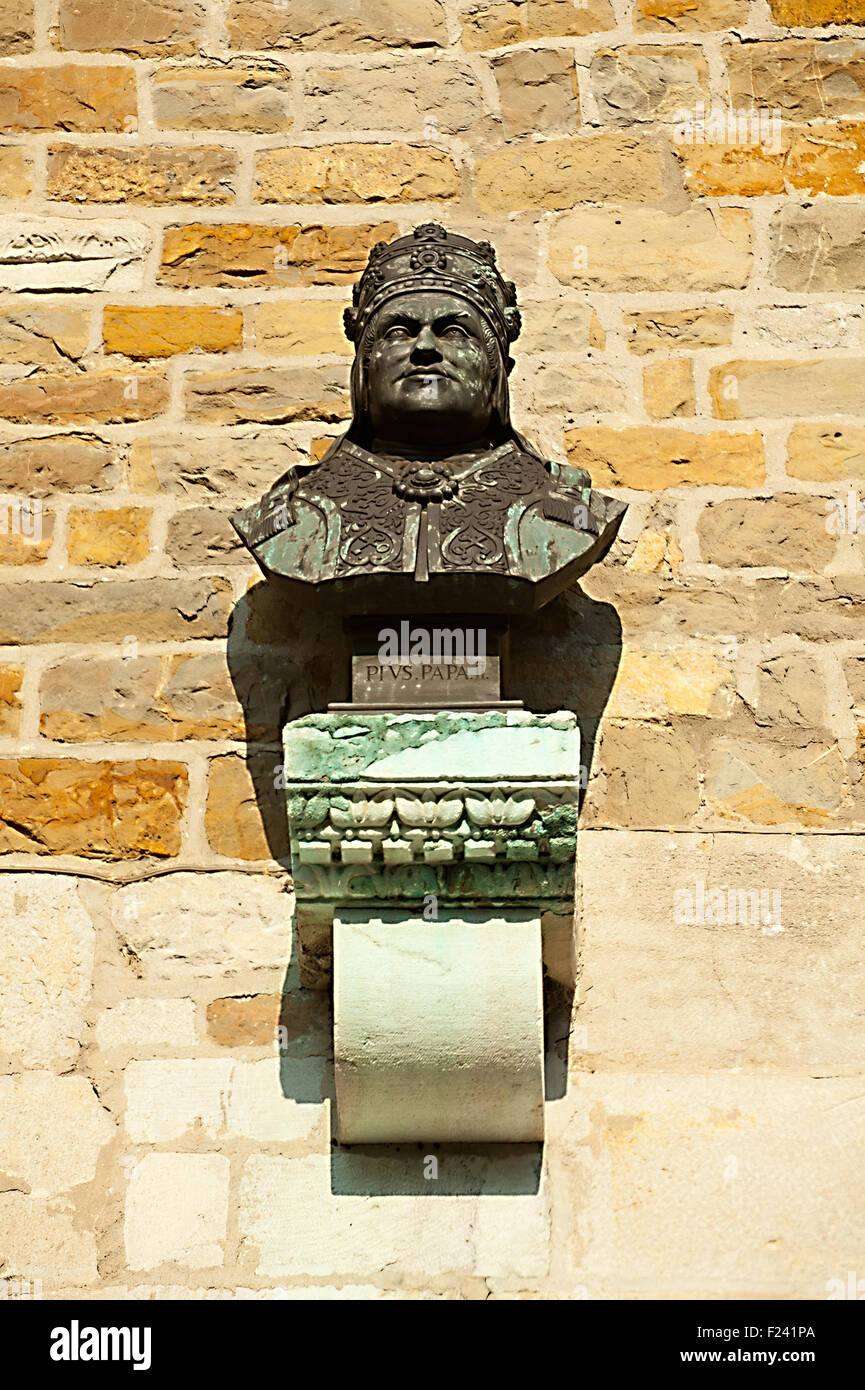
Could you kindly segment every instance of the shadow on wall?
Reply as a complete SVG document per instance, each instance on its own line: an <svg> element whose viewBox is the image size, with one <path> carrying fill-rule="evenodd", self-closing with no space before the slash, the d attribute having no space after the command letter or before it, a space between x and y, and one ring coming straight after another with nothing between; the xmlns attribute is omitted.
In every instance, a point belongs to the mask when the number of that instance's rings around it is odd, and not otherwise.
<svg viewBox="0 0 865 1390"><path fill-rule="evenodd" d="M285 722L350 699L350 650L339 618L322 607L315 594L287 597L275 581L265 580L253 587L236 605L229 624L228 664L245 719L246 761L270 855L291 872L285 799L278 774L282 764L281 731ZM565 709L576 712L581 730L581 805L594 758L598 730L621 660L622 628L614 607L591 599L577 586L533 616L512 621L510 675L505 698L522 700L526 708L543 714ZM332 1192L349 1195L447 1195L501 1192L516 1195L538 1191L542 1157L540 1145L409 1145L334 1147L331 1168ZM319 1104L329 1098L334 1116L331 1001L329 993L302 989L296 976L296 949L285 980L282 1013L280 1071L283 1093L298 1102ZM545 980L546 1093L549 1100L565 1095L572 994L551 980ZM443 1160L440 1181L425 1176L425 1159Z"/></svg>

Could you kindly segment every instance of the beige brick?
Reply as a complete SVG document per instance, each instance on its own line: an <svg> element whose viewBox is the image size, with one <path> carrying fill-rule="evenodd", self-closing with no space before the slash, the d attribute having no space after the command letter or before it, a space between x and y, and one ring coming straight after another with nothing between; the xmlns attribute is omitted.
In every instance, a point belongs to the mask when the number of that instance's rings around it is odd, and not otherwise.
<svg viewBox="0 0 865 1390"><path fill-rule="evenodd" d="M341 0L294 0L290 10L275 6L271 0L231 0L227 22L230 47L266 50L274 47L302 50L330 49L345 52L362 52L369 49L447 44L447 31L442 0L366 0L363 5L351 9Z"/></svg>
<svg viewBox="0 0 865 1390"><path fill-rule="evenodd" d="M163 376L143 371L127 376L104 370L77 375L41 373L0 386L0 417L25 424L36 422L79 422L83 424L101 424L131 422L151 418L167 409L169 395L168 382Z"/></svg>
<svg viewBox="0 0 865 1390"><path fill-rule="evenodd" d="M390 241L399 231L395 224L348 226L300 226L275 227L244 224L194 224L166 228L163 245L161 281L182 288L242 286L247 289L258 285L340 284L357 278L365 266L372 246L379 240Z"/></svg>
<svg viewBox="0 0 865 1390"><path fill-rule="evenodd" d="M842 427L826 424L796 424L789 437L787 449L787 472L791 477L813 482L856 481L865 479L865 427Z"/></svg>
<svg viewBox="0 0 865 1390"><path fill-rule="evenodd" d="M33 0L0 0L0 54L5 55L30 51L33 47L34 13Z"/></svg>
<svg viewBox="0 0 865 1390"><path fill-rule="evenodd" d="M709 387L715 416L722 419L789 418L803 415L862 414L865 403L865 358L837 358L806 361L734 361L718 365L710 372Z"/></svg>
<svg viewBox="0 0 865 1390"><path fill-rule="evenodd" d="M177 855L180 847L181 822L186 798L187 772L185 766L169 762L86 762L67 759L27 758L16 761L9 759L0 760L0 853L77 854L86 858L131 859Z"/></svg>
<svg viewBox="0 0 865 1390"><path fill-rule="evenodd" d="M686 188L696 196L757 196L795 191L809 195L851 196L865 194L865 128L861 123L837 122L805 127L784 127L781 136L781 149L776 153L769 145L721 144L675 144L675 153L683 165Z"/></svg>
<svg viewBox="0 0 865 1390"><path fill-rule="evenodd" d="M777 25L810 27L849 24L862 25L865 21L865 3L861 0L768 0L772 19Z"/></svg>
<svg viewBox="0 0 865 1390"><path fill-rule="evenodd" d="M570 462L589 469L596 486L628 487L651 491L673 487L714 485L742 487L758 486L766 479L762 439L759 434L734 434L724 431L696 434L677 429L635 427L621 430L598 427L580 427L566 434L566 445Z"/></svg>
<svg viewBox="0 0 865 1390"><path fill-rule="evenodd" d="M700 806L700 772L696 754L686 732L678 728L645 727L638 724L612 725L605 727L596 765L601 773L600 781L590 787L586 807L588 824L648 828L688 828Z"/></svg>
<svg viewBox="0 0 865 1390"><path fill-rule="evenodd" d="M70 564L112 567L138 562L146 559L150 548L150 528L152 513L148 508L125 507L113 509L94 509L72 508L67 518L67 556Z"/></svg>
<svg viewBox="0 0 865 1390"><path fill-rule="evenodd" d="M630 351L639 355L665 348L684 349L703 349L731 344L735 316L730 310L718 307L699 307L695 309L634 311L625 313L623 320Z"/></svg>
<svg viewBox="0 0 865 1390"><path fill-rule="evenodd" d="M130 306L106 305L103 314L103 335L105 352L118 352L137 359L165 357L197 350L210 353L243 348L243 315L241 309L198 306L171 305L158 306Z"/></svg>
<svg viewBox="0 0 865 1390"><path fill-rule="evenodd" d="M733 499L708 503L699 520L698 531L703 557L709 563L736 567L753 566L778 566L791 571L822 571L834 556L837 540L828 532L826 499L794 494L777 494L771 498L749 499Z"/></svg>
<svg viewBox="0 0 865 1390"><path fill-rule="evenodd" d="M752 321L747 330L754 343L770 345L777 348L798 349L804 344L813 349L835 349L858 348L862 342L865 320L861 306L848 303L829 303L824 297L808 305L788 306L761 305L753 311Z"/></svg>
<svg viewBox="0 0 865 1390"><path fill-rule="evenodd" d="M245 63L236 67L214 66L169 66L158 69L153 78L152 95L154 119L158 128L172 130L219 130L273 134L288 131L294 123L291 111L291 80L288 70L278 66L254 68Z"/></svg>
<svg viewBox="0 0 865 1390"><path fill-rule="evenodd" d="M817 738L803 730L795 739L790 732L784 744L738 739L718 739L713 743L706 775L706 798L720 822L794 829L832 825L846 792L844 760L836 742Z"/></svg>
<svg viewBox="0 0 865 1390"><path fill-rule="evenodd" d="M322 203L407 202L454 199L460 192L459 174L453 159L441 150L398 143L383 144L353 144L275 149L260 152L256 157L255 201L265 203Z"/></svg>
<svg viewBox="0 0 865 1390"><path fill-rule="evenodd" d="M28 197L33 190L32 162L20 147L8 145L0 148L0 196L9 199L22 199Z"/></svg>
<svg viewBox="0 0 865 1390"><path fill-rule="evenodd" d="M228 1215L230 1159L216 1154L190 1154L150 1153L137 1163L129 1182L125 1219L125 1241L127 1261L131 1271L150 1270L168 1262L191 1270L223 1265Z"/></svg>
<svg viewBox="0 0 865 1390"><path fill-rule="evenodd" d="M344 304L340 301L318 300L276 300L261 304L255 311L256 346L259 352L276 356L331 354L350 357L352 350L343 330Z"/></svg>
<svg viewBox="0 0 865 1390"><path fill-rule="evenodd" d="M556 365L540 362L533 371L524 366L515 376L514 387L521 409L543 415L554 412L569 422L574 418L589 414L616 413L625 411L628 404L626 386L611 368L599 363L560 364Z"/></svg>
<svg viewBox="0 0 865 1390"><path fill-rule="evenodd" d="M86 434L58 435L17 440L0 445L0 471L7 489L35 498L49 495L55 491L88 492L101 491L116 484L119 476L119 446Z"/></svg>
<svg viewBox="0 0 865 1390"><path fill-rule="evenodd" d="M591 209L560 218L550 233L550 268L562 283L582 289L635 292L654 291L693 292L746 287L753 262L751 216L746 210L735 208L712 209L699 207L674 215L654 209Z"/></svg>
<svg viewBox="0 0 865 1390"><path fill-rule="evenodd" d="M56 130L87 133L99 131L127 133L137 128L137 97L134 71L129 67L85 65L80 63L57 66L19 66L0 72L0 125L5 133Z"/></svg>
<svg viewBox="0 0 865 1390"><path fill-rule="evenodd" d="M71 359L80 359L86 351L89 340L89 321L86 311L66 305L24 307L0 309L0 352L5 363L57 366Z"/></svg>
<svg viewBox="0 0 865 1390"><path fill-rule="evenodd" d="M221 1046L229 1047L242 1046L262 1046L271 1047L275 1044L285 997L282 993L220 998L211 1002L207 1007L207 1029L210 1040ZM309 1009L304 1012L304 1020L308 1019Z"/></svg>
<svg viewBox="0 0 865 1390"><path fill-rule="evenodd" d="M168 204L184 203L203 204L223 204L233 200L237 161L234 153L219 147L130 149L77 147L65 145L51 148L48 154L47 194L49 198L74 202Z"/></svg>
<svg viewBox="0 0 865 1390"><path fill-rule="evenodd" d="M671 358L648 364L643 370L643 387L645 408L651 418L659 420L679 416L694 416L696 412L695 381L693 360L689 358Z"/></svg>
<svg viewBox="0 0 865 1390"><path fill-rule="evenodd" d="M71 1199L40 1199L15 1191L0 1192L0 1226L4 1234L4 1278L42 1281L43 1294L57 1288L79 1288L93 1286L98 1280L96 1243L93 1230L87 1228Z"/></svg>
<svg viewBox="0 0 865 1390"><path fill-rule="evenodd" d="M636 122L655 120L669 121L683 108L692 110L698 101L710 102L710 90L708 64L701 48L695 45L662 46L658 45L624 45L619 47L598 49L588 68L589 87L602 123L629 126Z"/></svg>
<svg viewBox="0 0 865 1390"><path fill-rule="evenodd" d="M541 38L578 37L615 28L616 20L610 0L586 0L585 4L574 6L571 0L462 0L460 14L463 46L468 50L495 48Z"/></svg>
<svg viewBox="0 0 865 1390"><path fill-rule="evenodd" d="M145 261L152 245L152 234L145 224L125 218L48 217L11 214L0 218L0 271L6 291L30 293L91 290L136 291L142 288Z"/></svg>
<svg viewBox="0 0 865 1390"><path fill-rule="evenodd" d="M606 333L593 307L583 302L566 299L530 301L521 297L523 326L519 341L519 354L546 353L551 350L578 353L593 347L602 351L606 348Z"/></svg>
<svg viewBox="0 0 865 1390"><path fill-rule="evenodd" d="M784 206L773 218L770 228L771 255L770 272L773 282L788 290L817 292L865 289L865 211L861 204L837 204L821 199L816 206Z"/></svg>
<svg viewBox="0 0 865 1390"><path fill-rule="evenodd" d="M665 195L664 156L660 143L617 132L603 132L569 140L550 140L510 145L478 161L475 173L476 196L482 208L499 211L537 208L566 209L581 201L600 200L660 201Z"/></svg>
<svg viewBox="0 0 865 1390"><path fill-rule="evenodd" d="M4 1071L43 1067L65 1072L75 1064L85 1029L84 1017L90 998L94 961L95 927L82 901L76 878L59 874L29 874L21 872L0 874L0 905L6 925L0 939L0 1053Z"/></svg>
<svg viewBox="0 0 865 1390"><path fill-rule="evenodd" d="M659 574L676 577L684 557L673 528L667 527L660 530L645 529L641 532L633 551L626 564L627 571L643 574Z"/></svg>
<svg viewBox="0 0 865 1390"><path fill-rule="evenodd" d="M749 17L750 0L634 0L634 25L638 32L653 30L668 32L674 31L695 32L726 30L734 25L746 23Z"/></svg>
<svg viewBox="0 0 865 1390"><path fill-rule="evenodd" d="M165 54L192 53L201 39L206 8L202 0L60 0L59 23L59 46L64 49L83 51L121 51L146 57Z"/></svg>
<svg viewBox="0 0 865 1390"><path fill-rule="evenodd" d="M196 1044L195 1006L191 999L142 998L124 1000L102 1010L96 1022L94 1032L96 1043L101 1051L141 1052L153 1049L190 1047Z"/></svg>
<svg viewBox="0 0 865 1390"><path fill-rule="evenodd" d="M505 129L509 137L532 135L539 130L549 133L575 131L581 123L577 74L572 51L543 48L502 54L494 60L493 67Z"/></svg>
<svg viewBox="0 0 865 1390"><path fill-rule="evenodd" d="M277 1056L257 1062L240 1063L219 1059L133 1061L125 1071L127 1131L135 1142L164 1143L194 1135L216 1141L230 1136L282 1142L311 1139L322 1126L324 1102L310 1103L311 1094L322 1092L324 1063L323 1058L295 1058L283 1063L284 1081L280 1082L280 1060ZM287 1097L283 1087L292 1080L308 1099L301 1104Z"/></svg>
<svg viewBox="0 0 865 1390"><path fill-rule="evenodd" d="M307 420L339 421L350 419L351 414L345 369L341 367L247 369L223 373L191 373L186 379L186 412L190 419L225 425L255 422L279 424Z"/></svg>
<svg viewBox="0 0 865 1390"><path fill-rule="evenodd" d="M112 896L111 910L113 926L121 941L136 955L144 981L169 982L188 989L192 981L203 980L212 984L216 975L221 980L238 976L263 977L274 988L280 988L292 954L293 897L286 888L285 878L229 871L214 873L177 872L123 888Z"/></svg>
<svg viewBox="0 0 865 1390"><path fill-rule="evenodd" d="M94 1179L101 1150L113 1135L114 1126L87 1077L70 1075L57 1077L46 1071L33 1071L23 1075L0 1077L0 1168L7 1188L25 1189L36 1198L53 1197Z"/></svg>
<svg viewBox="0 0 865 1390"><path fill-rule="evenodd" d="M23 586L10 583L3 586L0 645L71 641L114 643L119 649L126 640L163 641L224 636L233 601L230 583L222 577L190 578L161 579L40 582L39 586Z"/></svg>
<svg viewBox="0 0 865 1390"><path fill-rule="evenodd" d="M447 1167L441 1164L435 1203L428 1200L429 1183L424 1186L422 1153L415 1163L385 1149L380 1153L352 1154L351 1167L339 1153L295 1158L278 1155L255 1155L246 1162L242 1179L239 1214L240 1239L257 1253L256 1274L265 1279L345 1274L361 1267L386 1268L394 1275L422 1274L424 1279L450 1272L533 1280L542 1278L548 1269L549 1214L546 1190L538 1192L533 1160L527 1155L460 1155ZM505 1193L521 1192L519 1202Z"/></svg>
<svg viewBox="0 0 865 1390"><path fill-rule="evenodd" d="M834 117L859 119L865 116L865 44L854 39L816 41L799 38L757 43L730 42L724 47L732 105L739 109L755 106L780 113L786 120L797 121Z"/></svg>
<svg viewBox="0 0 865 1390"><path fill-rule="evenodd" d="M621 651L609 700L603 712L608 719L642 719L667 721L672 716L727 717L731 711L732 695L730 666L719 658L719 652L694 644L687 647L666 647L656 650L625 646ZM581 700L580 709L587 707Z"/></svg>

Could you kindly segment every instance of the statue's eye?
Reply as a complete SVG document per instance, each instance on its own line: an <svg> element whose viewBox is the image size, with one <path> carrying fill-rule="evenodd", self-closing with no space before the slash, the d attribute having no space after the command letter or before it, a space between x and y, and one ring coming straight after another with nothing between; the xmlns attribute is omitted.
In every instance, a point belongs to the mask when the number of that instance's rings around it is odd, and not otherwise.
<svg viewBox="0 0 865 1390"><path fill-rule="evenodd" d="M468 336L464 329L457 324L449 324L442 332L441 336L445 338L449 338L454 340L464 338Z"/></svg>
<svg viewBox="0 0 865 1390"><path fill-rule="evenodd" d="M408 328L402 324L394 324L386 331L385 336L388 339L407 339L410 335Z"/></svg>

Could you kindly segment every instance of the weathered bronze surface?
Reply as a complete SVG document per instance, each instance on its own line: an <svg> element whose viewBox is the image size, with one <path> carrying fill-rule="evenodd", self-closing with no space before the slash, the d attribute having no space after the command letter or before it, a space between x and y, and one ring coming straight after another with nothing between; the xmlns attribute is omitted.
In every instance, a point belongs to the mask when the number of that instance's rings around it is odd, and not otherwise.
<svg viewBox="0 0 865 1390"><path fill-rule="evenodd" d="M604 557L618 531L626 506L593 491L585 470L545 460L511 425L508 380L513 363L508 351L521 330L515 287L499 275L493 248L427 223L406 237L375 247L346 316L346 331L356 348L352 376L353 423L319 464L292 467L258 503L234 516L234 526L265 572L288 585L315 586L324 599L350 614L515 613L538 609Z"/></svg>

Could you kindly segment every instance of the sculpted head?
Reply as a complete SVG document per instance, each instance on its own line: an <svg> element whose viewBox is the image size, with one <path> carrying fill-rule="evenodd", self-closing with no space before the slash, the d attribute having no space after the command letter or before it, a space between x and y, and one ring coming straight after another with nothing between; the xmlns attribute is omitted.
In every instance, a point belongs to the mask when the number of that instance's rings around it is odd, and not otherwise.
<svg viewBox="0 0 865 1390"><path fill-rule="evenodd" d="M427 224L410 236L376 249L355 294L355 308L346 312L346 327L357 348L352 380L354 437L372 447L406 449L421 455L491 447L500 441L510 428L507 377L512 364L507 348L520 329L514 289L503 281L495 268L493 249Z"/></svg>

